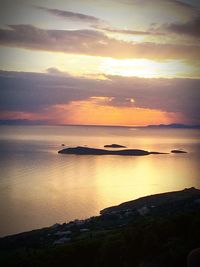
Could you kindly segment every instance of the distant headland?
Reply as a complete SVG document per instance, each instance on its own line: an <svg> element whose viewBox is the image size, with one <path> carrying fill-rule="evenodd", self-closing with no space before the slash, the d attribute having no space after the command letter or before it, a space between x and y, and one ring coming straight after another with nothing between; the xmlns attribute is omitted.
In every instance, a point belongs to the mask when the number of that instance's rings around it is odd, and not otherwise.
<svg viewBox="0 0 200 267"><path fill-rule="evenodd" d="M148 196L122 203L122 204L104 209L100 213L100 215L80 220L76 219L70 222L61 224L56 223L50 227L45 228L5 237L0 239L0 261L3 266L8 266L12 267L21 266L31 267L36 266L42 267L69 266L78 267L125 266L129 267L136 266L164 266L169 267L173 266L180 267L186 266L187 257L191 261L195 258L191 255L198 250L198 264L200 255L199 246L200 235L199 232L200 208L200 190L193 187L184 190L164 193ZM162 259L167 265L160 264ZM198 265L189 265L190 266L200 266Z"/></svg>

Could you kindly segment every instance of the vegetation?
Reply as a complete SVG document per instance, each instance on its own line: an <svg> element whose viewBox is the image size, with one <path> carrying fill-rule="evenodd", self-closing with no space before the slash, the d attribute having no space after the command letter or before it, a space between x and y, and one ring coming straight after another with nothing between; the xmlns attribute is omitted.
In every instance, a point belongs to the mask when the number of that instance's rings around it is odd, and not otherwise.
<svg viewBox="0 0 200 267"><path fill-rule="evenodd" d="M88 234L81 238L69 243L60 246L38 247L35 245L24 244L18 247L13 247L10 242L8 246L1 249L0 258L0 266L10 266L31 267L35 266L42 267L60 266L83 267L113 267L148 267L152 266L163 267L186 267L186 259L189 252L200 245L200 216L199 209L189 212L181 212L172 215L158 216L149 215L144 217L140 217L129 225L123 227L110 230L98 231Z"/></svg>

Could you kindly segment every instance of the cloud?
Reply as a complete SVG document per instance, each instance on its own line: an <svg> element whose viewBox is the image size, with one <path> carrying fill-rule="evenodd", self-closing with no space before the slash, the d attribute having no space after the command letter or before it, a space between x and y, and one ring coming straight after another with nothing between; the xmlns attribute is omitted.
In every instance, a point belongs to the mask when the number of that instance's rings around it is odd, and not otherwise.
<svg viewBox="0 0 200 267"><path fill-rule="evenodd" d="M119 29L110 27L106 27L98 26L98 25L94 27L94 28L108 32L115 33L125 34L132 35L148 35L153 34L152 32L148 31L141 31L133 30Z"/></svg>
<svg viewBox="0 0 200 267"><path fill-rule="evenodd" d="M57 9L53 9L39 6L33 6L36 8L40 10L43 10L55 16L70 20L85 22L90 23L92 28L99 30L102 30L108 32L125 34L136 35L148 35L152 32L144 31L131 30L119 29L108 26L104 26L107 25L108 25L108 23L101 19L94 16L91 16L80 13L77 13L69 11Z"/></svg>
<svg viewBox="0 0 200 267"><path fill-rule="evenodd" d="M0 89L0 104L1 110L20 111L33 112L37 111L42 110L51 105L68 103L73 100L82 100L88 98L91 94L89 89L82 92L82 88L81 84L84 85L85 83L84 79L79 78L75 79L65 75L61 76L59 72L58 75L54 69L53 73L51 68L50 73L52 74L46 73L43 74L39 73L11 72L1 72L0 75L1 86Z"/></svg>
<svg viewBox="0 0 200 267"><path fill-rule="evenodd" d="M59 52L74 54L79 54L95 56L119 58L136 58L159 59L195 59L200 58L200 47L197 45L177 44L161 44L149 42L143 43L135 43L127 42L110 38L98 31L90 30L48 30L35 27L31 25L9 25L9 29L0 29L0 45L6 46L19 47L28 49Z"/></svg>
<svg viewBox="0 0 200 267"><path fill-rule="evenodd" d="M63 10L58 9L54 9L38 6L34 6L38 9L43 10L58 17L64 18L65 19L69 19L71 20L84 22L98 24L100 24L104 21L94 16L87 15L80 13L74 12Z"/></svg>
<svg viewBox="0 0 200 267"><path fill-rule="evenodd" d="M151 32L145 31L129 30L119 29L108 26L108 23L101 19L94 16L91 16L80 13L77 13L69 11L57 9L53 9L39 6L33 6L36 8L40 10L43 10L58 17L64 18L66 19L84 22L90 23L92 28L99 30L102 30L108 32L125 34L136 35L147 35L151 34Z"/></svg>
<svg viewBox="0 0 200 267"><path fill-rule="evenodd" d="M123 90L124 95L118 95L109 103L112 105L124 105L127 98L133 98L135 102L133 105L140 108L156 109L168 112L179 112L190 118L194 118L199 120L200 116L199 106L198 102L200 101L200 79L177 79L179 78L171 79L155 79L129 78L116 77L112 79L115 84L115 88L116 92ZM121 88L127 88L124 90Z"/></svg>
<svg viewBox="0 0 200 267"><path fill-rule="evenodd" d="M39 118L40 113L45 113L46 118L51 115L50 110L58 110L55 108L73 104L73 108L79 109L79 104L85 101L96 105L96 107L105 107L128 108L138 108L143 109L156 110L164 112L181 114L191 122L199 123L200 113L199 109L200 95L200 80L196 79L153 79L113 76L109 76L107 80L97 80L86 78L79 78L66 75L61 76L59 71L58 75L54 71L54 75L47 73L38 73L10 72L0 71L0 102L1 112L18 112L15 114L26 113L37 113Z"/></svg>
<svg viewBox="0 0 200 267"><path fill-rule="evenodd" d="M167 6L169 4L175 8L183 9L187 9L185 10L196 12L197 7L194 4L190 3L183 2L179 0L117 0L125 4L131 4L131 5L135 4L144 6L145 4L149 3L150 5L154 4L158 6L158 5L165 4Z"/></svg>
<svg viewBox="0 0 200 267"><path fill-rule="evenodd" d="M49 67L51 68L47 68L46 71L49 75L65 77L69 76L67 77L72 77L69 73L60 71L59 69L54 67Z"/></svg>
<svg viewBox="0 0 200 267"><path fill-rule="evenodd" d="M165 1L171 3L176 6L180 8L181 7L191 10L196 11L197 9L197 7L191 3L188 3L177 0L162 0L160 1Z"/></svg>
<svg viewBox="0 0 200 267"><path fill-rule="evenodd" d="M184 23L173 23L165 25L164 24L162 28L170 32L183 35L188 35L194 37L200 38L200 15Z"/></svg>

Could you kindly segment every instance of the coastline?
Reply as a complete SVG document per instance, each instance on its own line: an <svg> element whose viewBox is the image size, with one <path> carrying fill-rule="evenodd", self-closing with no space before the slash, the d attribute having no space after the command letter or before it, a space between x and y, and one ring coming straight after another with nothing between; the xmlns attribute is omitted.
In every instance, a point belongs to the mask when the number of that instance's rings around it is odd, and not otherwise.
<svg viewBox="0 0 200 267"><path fill-rule="evenodd" d="M50 246L49 240L57 241L58 237L66 236L73 236L74 239L70 237L66 242L63 242L63 244L69 241L74 241L81 232L90 232L90 230L101 230L110 229L118 227L126 226L133 222L134 220L138 220L141 216L160 216L171 215L179 211L186 212L193 209L200 209L200 190L193 187L177 191L175 191L162 193L141 197L137 199L122 203L116 206L108 207L100 211L99 216L95 216L87 218L82 220L76 219L67 223L60 224L56 223L50 227L46 227L3 237L0 238L0 248L2 245L2 241L20 239L20 237L36 235L43 233L47 236L48 243L42 241L44 246ZM73 233L72 228L75 232L75 236ZM51 245L55 245L54 242Z"/></svg>
<svg viewBox="0 0 200 267"><path fill-rule="evenodd" d="M182 242L184 241L185 233L189 234L187 242L181 255L177 254L177 258L182 264L172 265L173 257L169 261L169 265L154 265L157 266L186 266L182 263L186 261L186 257L191 250L196 247L200 239L200 234L197 230L199 225L200 215L200 190L192 187L184 190L164 193L143 197L138 199L122 203L117 206L109 207L101 211L99 216L93 217L83 220L75 220L69 223L55 224L53 226L0 238L0 265L5 266L62 266L67 263L74 267L81 266L102 266L93 261L92 250L95 257L100 258L99 249L104 251L104 243L106 242L112 246L112 250L117 251L122 241L126 236L129 240L126 245L126 249L130 250L130 243L138 251L134 256L137 261L145 262L158 261L160 256L164 257L169 257L168 253L171 248L163 247L163 237L167 243L172 237L181 238ZM129 258L131 254L127 250L127 266L132 266ZM151 250L152 256L142 255L142 250L146 251ZM101 260L105 261L109 261L109 257L106 253ZM159 245L164 251L164 255L158 255L159 249ZM120 262L117 264L112 256L112 261L118 266L122 266ZM143 241L140 245L140 240L147 239L145 247ZM175 248L179 249L180 244L175 242ZM86 257L82 258L82 253L85 253ZM156 237L157 239L156 243L152 240ZM104 253L110 250L109 246ZM106 263L104 266L113 266ZM197 219L197 224L193 224ZM169 231L166 236L165 231ZM152 265L143 265L147 267ZM192 224L192 232L191 231L191 222ZM142 265L133 265L136 266L144 266Z"/></svg>
<svg viewBox="0 0 200 267"><path fill-rule="evenodd" d="M107 207L99 211L99 216L93 216L82 220L76 219L67 223L60 224L56 222L53 226L28 231L11 235L0 237L0 240L25 234L39 231L45 229L45 231L49 229L50 231L53 229L59 230L60 229L68 229L72 226L76 225L81 227L93 221L95 224L98 220L100 221L104 217L115 215L119 215L119 219L123 219L126 217L136 218L142 215L158 214L163 215L165 214L165 210L168 209L167 213L173 213L177 211L177 207L181 207L182 211L189 209L191 207L196 206L200 208L200 190L193 187L189 188L186 188L182 190L176 191L167 192L156 194L146 196L142 197L122 203L116 206ZM117 225L114 223L113 228ZM109 224L109 229L111 226ZM125 223L128 224L128 221Z"/></svg>

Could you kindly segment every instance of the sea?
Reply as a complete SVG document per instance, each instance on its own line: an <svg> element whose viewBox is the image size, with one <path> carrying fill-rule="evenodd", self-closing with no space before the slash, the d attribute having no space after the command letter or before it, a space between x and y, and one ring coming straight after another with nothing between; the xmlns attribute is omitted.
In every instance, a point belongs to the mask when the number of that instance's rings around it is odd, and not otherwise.
<svg viewBox="0 0 200 267"><path fill-rule="evenodd" d="M159 193L180 190L191 187L200 188L200 131L192 129L163 129L123 127L77 126L0 126L0 237L49 226L57 223L62 223L77 219L83 219L93 216L97 216L102 209L144 196ZM94 155L76 155L58 154L59 150L65 147L85 146L97 148L103 148L105 144L120 143L128 148L164 152L170 154L155 154L144 156ZM189 153L177 154L168 153L174 149L183 149Z"/></svg>

